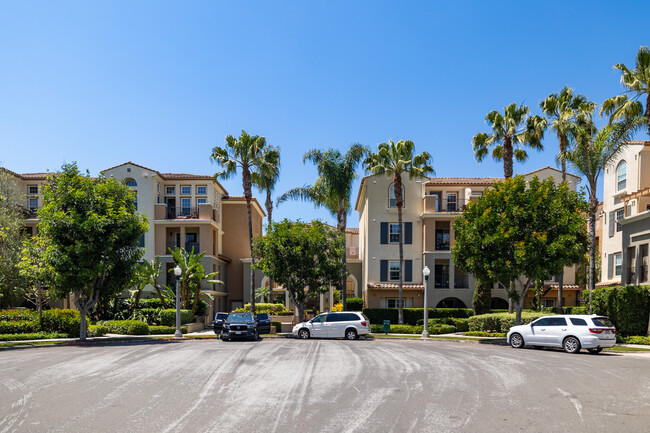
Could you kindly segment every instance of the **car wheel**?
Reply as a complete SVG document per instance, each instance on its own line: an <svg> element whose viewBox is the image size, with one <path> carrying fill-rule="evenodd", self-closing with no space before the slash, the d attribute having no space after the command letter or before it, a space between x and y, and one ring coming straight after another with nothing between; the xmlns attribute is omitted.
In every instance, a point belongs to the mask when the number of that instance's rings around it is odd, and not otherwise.
<svg viewBox="0 0 650 433"><path fill-rule="evenodd" d="M310 338L310 334L308 330L306 329L301 329L298 333L298 337L301 339L306 339Z"/></svg>
<svg viewBox="0 0 650 433"><path fill-rule="evenodd" d="M580 350L580 343L578 339L574 337L571 336L566 338L565 339L563 343L564 350L568 353L578 353Z"/></svg>
<svg viewBox="0 0 650 433"><path fill-rule="evenodd" d="M224 337L222 336L221 340L224 341L230 341L230 338Z"/></svg>
<svg viewBox="0 0 650 433"><path fill-rule="evenodd" d="M259 339L259 335L256 331L253 337L252 336L252 341L257 341Z"/></svg>
<svg viewBox="0 0 650 433"><path fill-rule="evenodd" d="M523 348L525 344L524 341L523 337L519 334L515 333L511 335L510 339L510 343L513 348Z"/></svg>
<svg viewBox="0 0 650 433"><path fill-rule="evenodd" d="M348 340L354 340L358 338L358 335L356 330L352 328L350 328L346 330L345 337Z"/></svg>
<svg viewBox="0 0 650 433"><path fill-rule="evenodd" d="M590 354L598 354L604 349L601 347L597 347L599 348L589 348L587 349Z"/></svg>

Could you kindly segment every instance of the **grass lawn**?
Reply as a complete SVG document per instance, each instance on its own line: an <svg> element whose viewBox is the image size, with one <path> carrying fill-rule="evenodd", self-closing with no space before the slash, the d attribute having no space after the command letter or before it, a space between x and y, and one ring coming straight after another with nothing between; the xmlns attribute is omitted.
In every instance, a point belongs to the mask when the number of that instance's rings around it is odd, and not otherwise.
<svg viewBox="0 0 650 433"><path fill-rule="evenodd" d="M605 351L620 352L628 351L633 352L650 352L650 349L638 347L622 346L615 346L611 348L606 348L602 349Z"/></svg>

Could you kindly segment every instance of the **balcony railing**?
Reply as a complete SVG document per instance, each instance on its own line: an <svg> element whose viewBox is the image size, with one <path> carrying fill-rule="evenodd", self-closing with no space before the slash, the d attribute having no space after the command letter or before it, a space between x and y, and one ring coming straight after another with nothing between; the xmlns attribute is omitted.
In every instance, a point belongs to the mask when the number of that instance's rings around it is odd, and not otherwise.
<svg viewBox="0 0 650 433"><path fill-rule="evenodd" d="M467 206L470 200L462 200L458 199L454 200L446 199L439 199L434 195L428 195L424 197L425 203L425 212L430 213L462 212Z"/></svg>
<svg viewBox="0 0 650 433"><path fill-rule="evenodd" d="M168 206L166 210L166 219L198 219L199 215L198 208L194 207L170 207Z"/></svg>
<svg viewBox="0 0 650 433"><path fill-rule="evenodd" d="M23 211L23 217L26 219L33 219L38 218L38 208L31 208L33 209L24 208Z"/></svg>
<svg viewBox="0 0 650 433"><path fill-rule="evenodd" d="M192 251L193 248L195 254L199 253L200 251L200 243L198 242L186 242L185 245L185 249L188 253ZM166 245L167 249L166 253L168 253L170 249L173 250L177 247L180 247L180 245L173 241L171 242L167 242Z"/></svg>
<svg viewBox="0 0 650 433"><path fill-rule="evenodd" d="M438 241L437 239L435 246L435 250L438 251L449 251L450 249L450 242L448 241Z"/></svg>

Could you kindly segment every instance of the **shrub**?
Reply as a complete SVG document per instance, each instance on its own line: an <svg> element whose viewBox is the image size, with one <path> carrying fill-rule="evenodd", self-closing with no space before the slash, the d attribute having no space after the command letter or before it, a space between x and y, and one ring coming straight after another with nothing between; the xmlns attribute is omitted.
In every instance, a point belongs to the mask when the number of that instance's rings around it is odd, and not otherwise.
<svg viewBox="0 0 650 433"><path fill-rule="evenodd" d="M390 331L391 333L402 334L415 334L414 329L413 331L414 326L408 325L401 325L395 324L397 325L391 325L390 327Z"/></svg>
<svg viewBox="0 0 650 433"><path fill-rule="evenodd" d="M569 307L563 307L563 314L588 315L588 307L584 306L571 306Z"/></svg>
<svg viewBox="0 0 650 433"><path fill-rule="evenodd" d="M98 337L103 336L108 333L109 333L109 329L106 326L102 325L90 325L88 328L87 333L89 337Z"/></svg>
<svg viewBox="0 0 650 433"><path fill-rule="evenodd" d="M650 337L642 336L631 336L625 337L621 336L620 338L620 342L626 344L631 344L650 345Z"/></svg>
<svg viewBox="0 0 650 433"><path fill-rule="evenodd" d="M445 334L452 333L456 332L456 327L452 325L444 324L434 324L433 326L429 326L428 330L430 334Z"/></svg>
<svg viewBox="0 0 650 433"><path fill-rule="evenodd" d="M616 327L617 333L623 336L638 335L645 335L648 327L648 319L650 307L650 286L622 286L618 287L610 287L596 288L592 293L592 304L594 313L601 315L608 316L611 321ZM585 291L585 297L588 297L588 291Z"/></svg>
<svg viewBox="0 0 650 433"><path fill-rule="evenodd" d="M100 324L108 330L109 334L110 333L126 335L149 335L149 329L148 325L144 322L135 320L113 320L111 321L105 321Z"/></svg>
<svg viewBox="0 0 650 433"><path fill-rule="evenodd" d="M156 298L146 299L141 299L139 302L139 309L162 309L163 307L160 298ZM175 306L175 299L170 298L166 298L166 303L168 308Z"/></svg>
<svg viewBox="0 0 650 433"><path fill-rule="evenodd" d="M51 310L43 311L43 331L48 332L60 332L68 334L71 337L79 337L80 329L80 314L78 310L66 309L53 309Z"/></svg>
<svg viewBox="0 0 650 433"><path fill-rule="evenodd" d="M159 308L142 308L144 309L135 310L132 316L128 319L135 320L146 321L150 325L158 323L160 320L160 312L163 310Z"/></svg>
<svg viewBox="0 0 650 433"><path fill-rule="evenodd" d="M175 329L176 323L176 309L164 309L159 311L159 325L166 326L173 326ZM191 310L180 310L181 319L181 323L191 323L193 320L193 316Z"/></svg>
<svg viewBox="0 0 650 433"><path fill-rule="evenodd" d="M358 297L351 297L353 298L349 298L346 300L347 306L347 310L350 311L362 311L363 307L363 299Z"/></svg>
<svg viewBox="0 0 650 433"><path fill-rule="evenodd" d="M502 313L478 315L470 318L469 317L468 324L469 331L480 331L489 332L493 331L498 332L507 332L511 327L515 325L515 314ZM549 314L538 312L522 312L521 324L527 324L540 317L545 316Z"/></svg>
<svg viewBox="0 0 650 433"><path fill-rule="evenodd" d="M0 310L0 321L13 321L17 320L26 321L38 321L38 315L36 311L25 309L15 309L11 310Z"/></svg>
<svg viewBox="0 0 650 433"><path fill-rule="evenodd" d="M463 334L466 336L487 337L499 337L501 338L506 337L506 333L498 332L490 332L474 331L470 331Z"/></svg>
<svg viewBox="0 0 650 433"><path fill-rule="evenodd" d="M170 334L175 334L176 329L175 326L149 326L149 334L153 335ZM184 334L188 333L187 332L187 327L185 326L181 326L181 332Z"/></svg>
<svg viewBox="0 0 650 433"><path fill-rule="evenodd" d="M383 324L383 320L389 320L393 323L397 323L398 313L398 309L374 308L366 308L362 311L369 319L371 323L379 324ZM472 309L452 308L439 308L435 309L429 309L429 318L464 318L471 317L473 313ZM404 308L404 320L405 324L416 325L419 320L423 319L424 312L422 308Z"/></svg>
<svg viewBox="0 0 650 433"><path fill-rule="evenodd" d="M342 303L337 303L333 305L331 311L334 312L339 312L343 311L343 307ZM315 315L315 312L314 313Z"/></svg>
<svg viewBox="0 0 650 433"><path fill-rule="evenodd" d="M277 322L273 321L275 322L271 322L271 326L275 327L276 333L280 333L281 331L281 322Z"/></svg>
<svg viewBox="0 0 650 433"><path fill-rule="evenodd" d="M285 311L285 305L280 303L273 304L275 303L256 303L256 312L269 312L270 314L274 314L277 312ZM249 312L251 307L250 302L249 304L245 304L243 308L238 310Z"/></svg>
<svg viewBox="0 0 650 433"><path fill-rule="evenodd" d="M13 320L9 321L5 320L6 321L0 321L0 334L19 334L34 333L39 331L38 327L38 323L30 320Z"/></svg>
<svg viewBox="0 0 650 433"><path fill-rule="evenodd" d="M33 333L13 334L0 334L0 341L16 341L33 340L46 339L63 338L67 338L69 335L62 333L54 333L38 332Z"/></svg>

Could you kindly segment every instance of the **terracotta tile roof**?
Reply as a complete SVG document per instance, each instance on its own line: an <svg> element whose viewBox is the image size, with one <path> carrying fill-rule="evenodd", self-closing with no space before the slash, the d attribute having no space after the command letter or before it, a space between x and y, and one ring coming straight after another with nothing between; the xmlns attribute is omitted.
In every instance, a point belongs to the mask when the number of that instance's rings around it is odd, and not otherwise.
<svg viewBox="0 0 650 433"><path fill-rule="evenodd" d="M221 199L226 200L245 200L245 196L225 196Z"/></svg>
<svg viewBox="0 0 650 433"><path fill-rule="evenodd" d="M159 173L162 178L166 180L207 180L212 181L214 176L206 175L193 174L183 173Z"/></svg>
<svg viewBox="0 0 650 433"><path fill-rule="evenodd" d="M374 289L393 290L399 288L399 284L389 283L377 283L373 284L368 284L368 289ZM424 290L424 286L421 284L403 284L403 290Z"/></svg>
<svg viewBox="0 0 650 433"><path fill-rule="evenodd" d="M581 290L580 286L573 284L564 284L563 287L563 289L568 290ZM554 284L549 284L545 286L547 287L557 289L559 285L556 283L552 283Z"/></svg>
<svg viewBox="0 0 650 433"><path fill-rule="evenodd" d="M641 145L650 146L650 141L646 140L632 140L627 142L628 144L637 145Z"/></svg>
<svg viewBox="0 0 650 433"><path fill-rule="evenodd" d="M468 177L434 177L429 180L425 185L429 186L432 185L475 185L488 186L492 185L497 182L503 180L502 178L484 177L486 178Z"/></svg>
<svg viewBox="0 0 650 433"><path fill-rule="evenodd" d="M5 172L11 175L24 180L45 180L47 176L53 174L48 172L42 173L17 173L7 169L3 167L0 167L0 170Z"/></svg>
<svg viewBox="0 0 650 433"><path fill-rule="evenodd" d="M595 287L603 287L618 286L622 285L620 281L614 281L612 282L599 282L595 284Z"/></svg>
<svg viewBox="0 0 650 433"><path fill-rule="evenodd" d="M359 228L346 228L346 233L355 234L359 234Z"/></svg>

